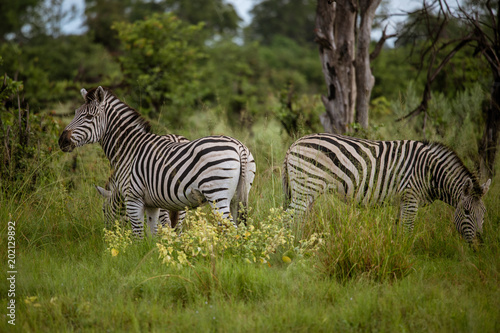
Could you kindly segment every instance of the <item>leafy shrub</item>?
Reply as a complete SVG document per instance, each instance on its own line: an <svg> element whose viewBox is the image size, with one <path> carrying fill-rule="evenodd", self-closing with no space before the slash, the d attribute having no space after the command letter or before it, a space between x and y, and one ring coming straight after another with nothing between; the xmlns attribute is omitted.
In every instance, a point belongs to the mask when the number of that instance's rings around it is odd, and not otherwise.
<svg viewBox="0 0 500 333"><path fill-rule="evenodd" d="M23 82L14 80L6 75L0 76L0 89L0 189L5 191L20 189L16 181L23 181L23 185L29 185L26 189L34 189L36 181L42 175L48 174L48 170L41 167L41 161L51 155L57 140L58 124L50 114L33 114L23 100L22 94L24 87Z"/></svg>
<svg viewBox="0 0 500 333"><path fill-rule="evenodd" d="M308 239L302 240L296 243L293 233L287 226L290 220L290 214L285 212L281 209L271 209L266 219L257 224L250 218L246 225L240 224L236 229L228 219L223 219L221 214L212 214L208 215L199 208L189 212L184 223L184 231L179 235L169 228L160 229L160 239L157 245L159 252L159 256L166 265L180 267L192 264L200 260L206 260L225 256L238 258L249 263L269 263L270 256L280 250L293 252L296 256L301 257L314 253L321 242L321 238L316 234L311 235ZM285 262L291 260L286 255Z"/></svg>
<svg viewBox="0 0 500 333"><path fill-rule="evenodd" d="M114 225L113 229L109 230L105 228L104 231L104 239L107 246L106 251L110 252L112 256L117 256L121 250L121 252L125 252L128 246L132 244L131 237L131 230L126 228L121 225L119 221L115 221L115 225Z"/></svg>
<svg viewBox="0 0 500 333"><path fill-rule="evenodd" d="M123 47L123 55L119 58L125 78L125 81L132 90L135 101L144 110L153 112L152 116L156 118L164 105L175 106L167 113L167 121L177 121L182 118L183 113L182 107L191 106L198 96L199 80L202 75L195 63L204 57L198 40L203 24L189 25L171 14L156 14L145 20L140 20L133 23L115 23L112 28L118 31L118 35Z"/></svg>

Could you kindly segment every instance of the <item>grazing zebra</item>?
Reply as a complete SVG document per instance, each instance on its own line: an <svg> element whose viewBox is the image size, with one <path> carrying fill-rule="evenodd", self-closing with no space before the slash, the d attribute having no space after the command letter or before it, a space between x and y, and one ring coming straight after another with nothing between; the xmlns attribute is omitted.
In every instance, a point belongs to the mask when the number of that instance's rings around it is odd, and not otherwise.
<svg viewBox="0 0 500 333"><path fill-rule="evenodd" d="M105 218L106 224L109 228L113 220L116 218L128 220L126 217L126 212L124 200L124 194L118 191L113 174L109 179L105 188L98 186L96 188L99 194L105 198L105 202L103 204L103 211ZM162 227L170 227L180 229L186 213L185 211L174 212L170 212L164 209L160 209L159 218L159 222ZM172 134L162 135L162 137L173 142L189 142L189 140L183 136ZM156 233L156 230L152 231Z"/></svg>
<svg viewBox="0 0 500 333"><path fill-rule="evenodd" d="M400 220L407 230L412 230L418 206L431 203L435 200L441 200L456 208L454 220L456 228L467 242L472 242L477 235L480 241L482 226L486 209L481 197L488 191L491 180L480 186L477 179L464 165L458 156L449 148L441 144L408 140L396 141L374 141L324 133L309 135L298 139L287 151L283 166L283 188L286 200L285 207L304 213L319 195L328 191L336 191L344 199L351 200L364 206L376 205L395 197L400 197Z"/></svg>
<svg viewBox="0 0 500 333"><path fill-rule="evenodd" d="M255 162L248 148L236 139L225 136L211 136L184 143L174 142L150 132L150 125L138 112L121 101L108 89L100 87L88 91L80 90L86 102L75 111L75 116L62 133L59 139L59 145L62 151L71 152L74 148L91 143L99 142L114 171L113 177L116 188L111 190L124 195L127 216L131 222L134 233L139 237L143 237L143 221L145 212L150 232L155 232L160 208L175 212L209 203L213 209L221 212L224 218L229 218L236 227L238 219L238 207L240 202L246 207L249 193L256 171Z"/></svg>
<svg viewBox="0 0 500 333"><path fill-rule="evenodd" d="M111 227L113 219L118 219L127 221L124 195L118 191L113 191L96 185L95 187L99 194L105 198L105 202L103 204L103 211L105 218L106 226ZM163 227L168 227L175 228L179 230L182 228L182 222L186 216L186 211L173 212L164 209L160 209L158 223ZM107 187L116 188L111 185L112 180L110 179ZM153 230L154 234L157 230Z"/></svg>

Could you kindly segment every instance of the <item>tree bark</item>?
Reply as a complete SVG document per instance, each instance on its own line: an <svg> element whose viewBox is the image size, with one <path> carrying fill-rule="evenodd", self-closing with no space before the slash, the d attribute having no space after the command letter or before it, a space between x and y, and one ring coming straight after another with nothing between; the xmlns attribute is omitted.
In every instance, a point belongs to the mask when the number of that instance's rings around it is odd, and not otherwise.
<svg viewBox="0 0 500 333"><path fill-rule="evenodd" d="M339 0L335 2L326 0L318 0L316 13L315 40L319 46L319 51L322 68L328 90L328 95L321 98L327 112L320 117L324 130L331 133L346 133L349 125L354 121L354 115L356 95L355 70L354 64L355 58L355 35L357 8L356 3L348 0Z"/></svg>
<svg viewBox="0 0 500 333"><path fill-rule="evenodd" d="M359 6L361 21L358 33L357 48L355 66L357 92L356 105L356 122L358 123L364 128L368 128L369 110L369 104L372 90L375 82L375 78L372 74L370 66L370 46L371 38L370 38L375 11L380 4L381 0L359 0Z"/></svg>

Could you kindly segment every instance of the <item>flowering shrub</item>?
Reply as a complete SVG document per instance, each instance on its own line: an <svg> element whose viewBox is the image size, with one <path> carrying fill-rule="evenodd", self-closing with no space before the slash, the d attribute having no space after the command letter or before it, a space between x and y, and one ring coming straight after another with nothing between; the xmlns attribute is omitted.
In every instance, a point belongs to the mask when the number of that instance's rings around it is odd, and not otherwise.
<svg viewBox="0 0 500 333"><path fill-rule="evenodd" d="M126 229L122 227L119 221L115 221L115 225L114 225L113 229L109 230L105 228L104 231L104 239L107 246L106 251L110 251L112 256L117 256L120 251L125 252L126 248L132 243L131 238L131 229Z"/></svg>
<svg viewBox="0 0 500 333"><path fill-rule="evenodd" d="M250 263L268 263L271 254L281 248L285 251L292 252L298 256L303 256L313 252L318 248L322 240L316 233L308 239L301 241L294 247L295 238L290 229L286 227L292 217L281 209L271 209L265 220L257 224L249 217L246 225L240 224L236 229L229 220L222 218L222 214L212 212L207 215L199 208L189 212L183 225L185 230L180 234L169 228L160 228L159 233L160 238L157 244L159 252L159 257L165 264L177 267L191 265L198 260L213 258L217 256L227 256L239 258Z"/></svg>

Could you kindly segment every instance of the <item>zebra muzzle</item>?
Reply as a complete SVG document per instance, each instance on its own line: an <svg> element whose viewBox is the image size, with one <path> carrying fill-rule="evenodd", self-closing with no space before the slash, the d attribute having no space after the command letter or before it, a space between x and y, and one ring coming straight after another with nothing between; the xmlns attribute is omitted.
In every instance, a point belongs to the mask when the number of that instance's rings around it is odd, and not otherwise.
<svg viewBox="0 0 500 333"><path fill-rule="evenodd" d="M61 135L58 142L59 144L59 146L63 152L70 152L74 149L74 145L71 140L71 136L72 132L70 131L64 130Z"/></svg>

